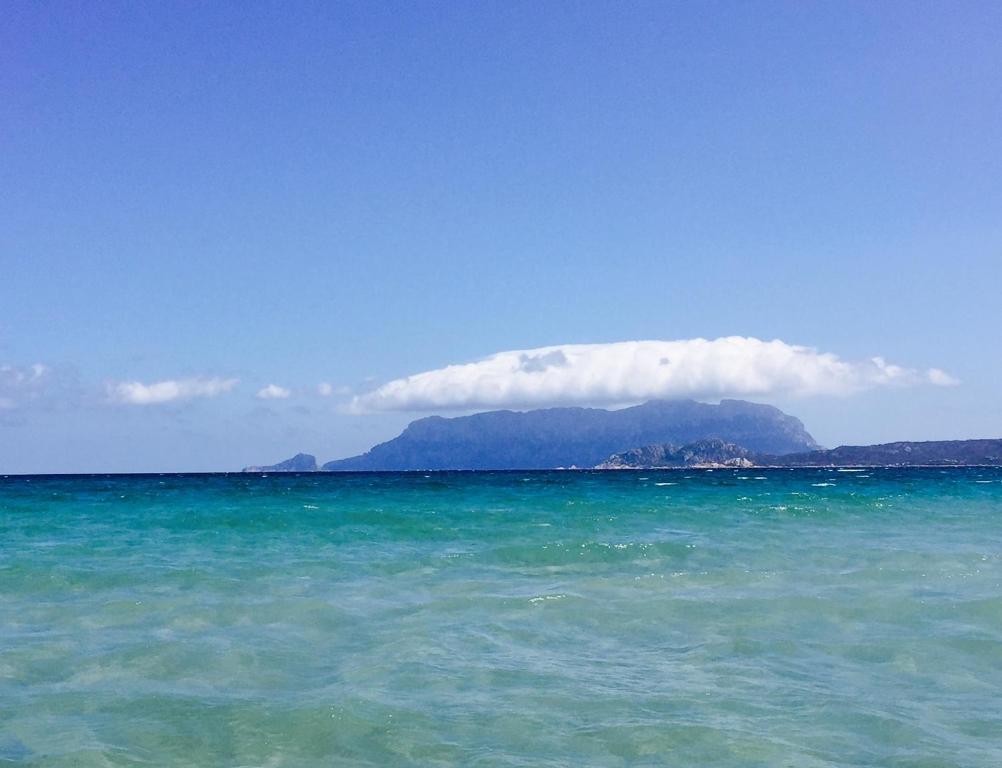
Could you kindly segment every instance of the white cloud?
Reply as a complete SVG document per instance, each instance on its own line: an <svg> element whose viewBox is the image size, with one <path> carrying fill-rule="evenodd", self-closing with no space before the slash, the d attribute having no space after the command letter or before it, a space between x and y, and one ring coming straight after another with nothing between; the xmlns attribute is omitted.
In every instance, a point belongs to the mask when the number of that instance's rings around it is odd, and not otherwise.
<svg viewBox="0 0 1002 768"><path fill-rule="evenodd" d="M929 383L938 386L957 386L961 381L942 370L937 368L931 368L926 371L926 375Z"/></svg>
<svg viewBox="0 0 1002 768"><path fill-rule="evenodd" d="M327 382L323 382L317 385L317 392L320 396L327 397L335 396L344 397L351 394L353 390L349 387L343 385L339 386L335 386Z"/></svg>
<svg viewBox="0 0 1002 768"><path fill-rule="evenodd" d="M136 381L120 382L108 386L109 398L116 402L141 405L156 404L205 397L215 397L230 391L238 384L238 379L206 378L191 378L178 380L166 380L149 384Z"/></svg>
<svg viewBox="0 0 1002 768"><path fill-rule="evenodd" d="M291 391L288 389L275 384L269 384L256 392L256 397L260 399L285 399L291 396Z"/></svg>
<svg viewBox="0 0 1002 768"><path fill-rule="evenodd" d="M51 368L38 362L29 366L0 365L0 407L13 408L20 402L33 399L43 391L51 373Z"/></svg>
<svg viewBox="0 0 1002 768"><path fill-rule="evenodd" d="M921 371L892 364L877 356L863 361L844 361L835 355L777 340L769 341L745 337L709 339L631 341L605 344L577 344L500 352L476 362L449 366L391 381L368 393L354 397L347 408L354 412L383 411L459 410L502 407L530 407L565 404L626 404L654 398L700 398L833 395L842 396L877 387L928 384L943 386L958 383L948 374L936 368Z"/></svg>
<svg viewBox="0 0 1002 768"><path fill-rule="evenodd" d="M55 408L70 406L76 402L79 396L79 389L74 371L64 368L53 368L40 362L25 366L19 366L7 364L0 365L0 410L15 410L34 407Z"/></svg>

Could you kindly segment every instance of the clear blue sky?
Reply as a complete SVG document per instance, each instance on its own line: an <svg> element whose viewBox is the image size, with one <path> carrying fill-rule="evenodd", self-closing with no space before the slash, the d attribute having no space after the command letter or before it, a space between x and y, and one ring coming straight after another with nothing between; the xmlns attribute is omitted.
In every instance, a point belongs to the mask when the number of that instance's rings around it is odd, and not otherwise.
<svg viewBox="0 0 1002 768"><path fill-rule="evenodd" d="M229 469L309 451L324 459L350 455L396 433L415 414L346 415L338 399L314 394L320 381L357 393L399 377L510 350L561 344L742 335L806 345L851 361L879 355L901 366L943 368L961 385L877 388L847 397L763 397L800 416L823 444L1002 435L1000 316L1002 266L1002 6L997 3L38 3L13 2L0 25L0 367L0 472ZM113 402L109 394L119 382L203 381L239 379L217 395L141 405ZM260 400L254 394L270 382L291 391L287 399Z"/></svg>

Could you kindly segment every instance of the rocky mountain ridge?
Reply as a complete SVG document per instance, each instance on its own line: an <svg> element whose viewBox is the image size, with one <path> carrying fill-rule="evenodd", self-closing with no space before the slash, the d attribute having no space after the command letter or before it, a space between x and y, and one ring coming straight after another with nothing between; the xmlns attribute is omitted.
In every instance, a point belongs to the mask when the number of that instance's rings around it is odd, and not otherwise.
<svg viewBox="0 0 1002 768"><path fill-rule="evenodd" d="M660 444L642 447L615 454L594 468L599 469L666 468L691 467L695 468L712 467L752 467L755 454L740 446L718 439L706 439L680 447L667 444Z"/></svg>
<svg viewBox="0 0 1002 768"><path fill-rule="evenodd" d="M907 441L865 446L841 446L837 448L776 456L748 451L740 446L717 440L706 440L679 448L672 445L651 445L615 454L597 465L596 469L647 469L681 467L714 467L737 466L752 467L880 467L915 466L1002 466L1002 439L964 440L911 442Z"/></svg>
<svg viewBox="0 0 1002 768"><path fill-rule="evenodd" d="M451 418L432 416L414 421L396 438L376 446L364 454L323 464L326 471L473 469L545 469L563 467L592 467L617 452L655 443L682 445L709 438L718 438L761 453L780 454L814 450L820 448L799 420L772 406L726 399L715 405L688 400L653 400L641 405L615 410L576 407L540 409L527 411L493 411Z"/></svg>

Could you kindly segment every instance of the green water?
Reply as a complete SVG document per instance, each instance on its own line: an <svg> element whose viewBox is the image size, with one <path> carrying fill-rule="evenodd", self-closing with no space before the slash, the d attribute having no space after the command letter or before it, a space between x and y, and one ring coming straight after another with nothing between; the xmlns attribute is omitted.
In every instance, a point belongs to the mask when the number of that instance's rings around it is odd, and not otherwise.
<svg viewBox="0 0 1002 768"><path fill-rule="evenodd" d="M472 473L358 475L0 478L0 766L915 766L1002 766L1002 471L956 470Z"/></svg>

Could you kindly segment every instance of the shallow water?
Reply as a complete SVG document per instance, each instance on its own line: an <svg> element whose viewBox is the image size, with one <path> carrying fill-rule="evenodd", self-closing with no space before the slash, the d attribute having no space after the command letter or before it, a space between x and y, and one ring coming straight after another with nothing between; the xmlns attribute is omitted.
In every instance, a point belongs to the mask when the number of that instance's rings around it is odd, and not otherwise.
<svg viewBox="0 0 1002 768"><path fill-rule="evenodd" d="M832 471L811 469L595 473L581 472L0 478L0 766L863 766L1000 766L1002 758L1002 471L989 469Z"/></svg>

